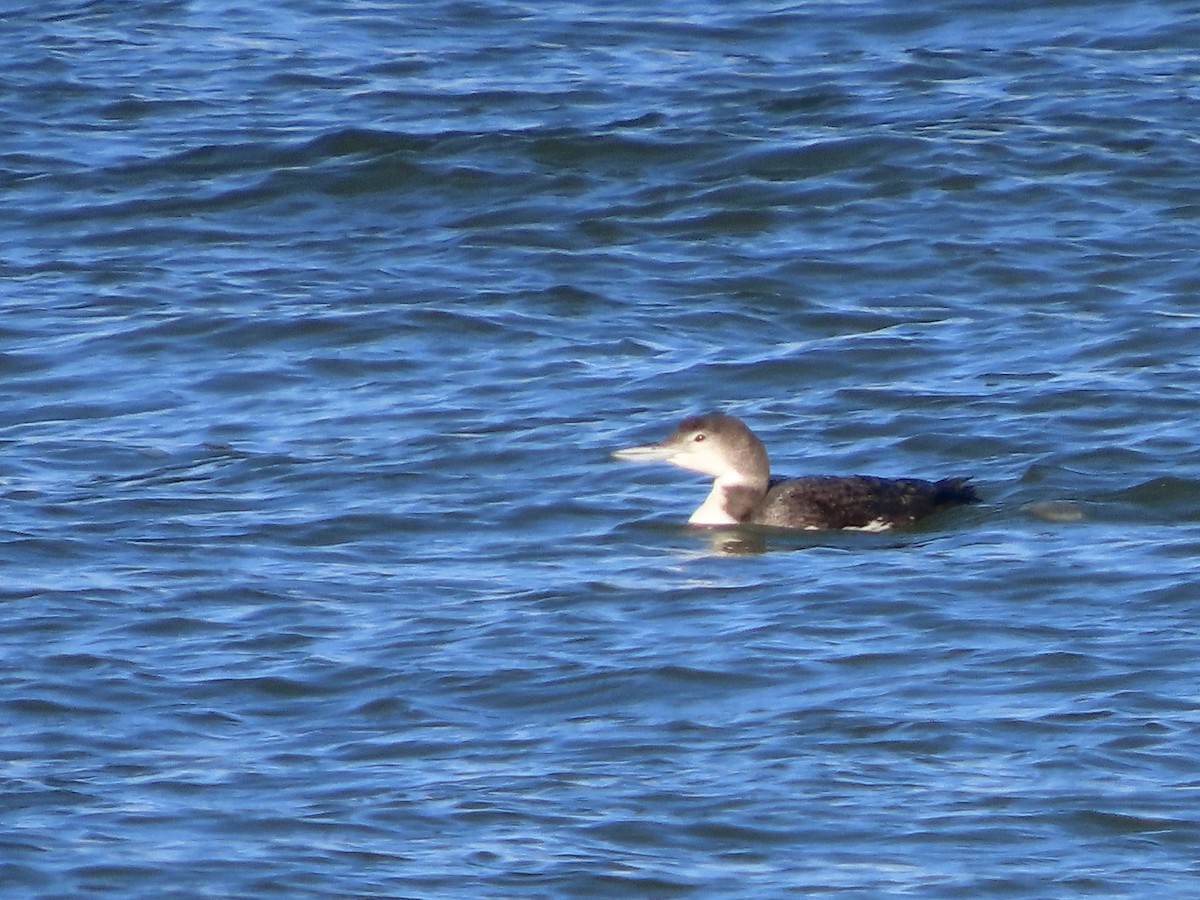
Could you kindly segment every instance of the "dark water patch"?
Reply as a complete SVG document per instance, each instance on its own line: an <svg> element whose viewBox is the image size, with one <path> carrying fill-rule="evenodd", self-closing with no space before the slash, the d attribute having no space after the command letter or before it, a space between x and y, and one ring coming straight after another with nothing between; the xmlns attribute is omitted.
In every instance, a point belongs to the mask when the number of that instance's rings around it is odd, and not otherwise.
<svg viewBox="0 0 1200 900"><path fill-rule="evenodd" d="M1200 483L1189 479L1167 476L1162 476L1130 487L1113 495L1112 500L1128 503L1173 522L1184 521L1193 521L1200 512Z"/></svg>
<svg viewBox="0 0 1200 900"><path fill-rule="evenodd" d="M1105 835L1160 834L1175 834L1183 838L1185 834L1193 838L1198 830L1196 822L1156 818L1092 809L1078 811L1072 818L1072 826L1082 831Z"/></svg>

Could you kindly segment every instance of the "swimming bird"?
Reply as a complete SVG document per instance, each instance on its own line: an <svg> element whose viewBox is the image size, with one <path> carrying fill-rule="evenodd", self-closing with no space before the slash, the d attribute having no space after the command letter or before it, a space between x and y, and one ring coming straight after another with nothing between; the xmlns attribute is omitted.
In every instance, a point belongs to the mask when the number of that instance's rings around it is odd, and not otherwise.
<svg viewBox="0 0 1200 900"><path fill-rule="evenodd" d="M910 524L944 508L980 501L967 478L948 478L936 481L856 475L848 476L812 476L790 479L771 479L768 455L762 442L743 421L730 415L715 412L685 418L662 443L619 450L612 454L617 459L635 461L664 461L714 478L710 495L689 519L689 525L706 526L752 525L799 530L853 529L880 531Z"/></svg>

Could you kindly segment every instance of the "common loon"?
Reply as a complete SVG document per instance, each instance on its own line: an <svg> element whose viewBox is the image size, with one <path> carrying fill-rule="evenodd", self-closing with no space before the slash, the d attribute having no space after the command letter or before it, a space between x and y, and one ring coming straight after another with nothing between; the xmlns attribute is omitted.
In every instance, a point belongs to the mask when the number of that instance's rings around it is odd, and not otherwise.
<svg viewBox="0 0 1200 900"><path fill-rule="evenodd" d="M878 531L910 524L940 509L980 501L967 478L948 478L933 482L912 478L893 479L869 476L811 476L792 479L771 479L766 448L743 421L732 416L716 412L685 418L665 440L658 444L621 449L612 454L617 459L635 461L664 461L714 478L711 494L689 519L689 524L700 526L725 526L743 524L802 530L855 529Z"/></svg>

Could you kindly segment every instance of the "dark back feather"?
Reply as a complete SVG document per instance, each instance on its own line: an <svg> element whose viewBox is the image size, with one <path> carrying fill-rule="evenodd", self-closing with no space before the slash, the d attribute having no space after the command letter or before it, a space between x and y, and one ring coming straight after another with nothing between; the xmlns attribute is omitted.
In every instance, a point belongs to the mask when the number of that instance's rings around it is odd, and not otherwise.
<svg viewBox="0 0 1200 900"><path fill-rule="evenodd" d="M949 478L934 482L910 478L892 479L857 475L853 476L814 476L774 481L767 494L745 521L771 527L817 529L880 527L910 524L945 507L978 502L978 497L966 478Z"/></svg>

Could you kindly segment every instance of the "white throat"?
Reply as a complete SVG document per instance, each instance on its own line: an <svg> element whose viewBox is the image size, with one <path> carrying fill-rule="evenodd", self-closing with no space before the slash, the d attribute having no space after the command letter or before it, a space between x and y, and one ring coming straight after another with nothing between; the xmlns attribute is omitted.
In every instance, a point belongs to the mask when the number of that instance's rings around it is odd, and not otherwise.
<svg viewBox="0 0 1200 900"><path fill-rule="evenodd" d="M731 513L727 491L732 488L754 488L753 484L741 479L735 474L721 476L714 480L712 488L704 502L695 511L688 520L689 524L701 526L720 526L735 525L742 521Z"/></svg>

